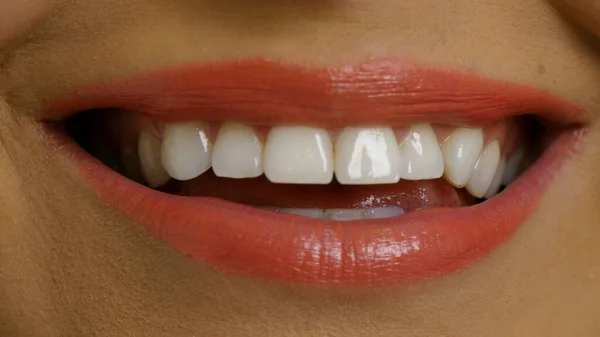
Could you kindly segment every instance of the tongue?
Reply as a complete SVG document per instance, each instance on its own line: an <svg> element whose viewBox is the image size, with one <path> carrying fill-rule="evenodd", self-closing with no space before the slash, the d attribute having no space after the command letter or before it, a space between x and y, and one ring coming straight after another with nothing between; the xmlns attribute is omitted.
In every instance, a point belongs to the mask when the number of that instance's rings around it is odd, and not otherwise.
<svg viewBox="0 0 600 337"><path fill-rule="evenodd" d="M380 185L362 185L352 186L335 183L327 185L299 185L277 184L270 183L264 176L258 178L241 180L216 177L210 170L196 179L184 182L173 181L160 190L169 193L184 196L192 196L215 197L238 203L262 207L337 209L346 208L376 208L397 206L408 212L424 209L443 207L458 207L476 204L476 199L463 190L458 190L442 179L434 180L412 181L403 180L396 184Z"/></svg>

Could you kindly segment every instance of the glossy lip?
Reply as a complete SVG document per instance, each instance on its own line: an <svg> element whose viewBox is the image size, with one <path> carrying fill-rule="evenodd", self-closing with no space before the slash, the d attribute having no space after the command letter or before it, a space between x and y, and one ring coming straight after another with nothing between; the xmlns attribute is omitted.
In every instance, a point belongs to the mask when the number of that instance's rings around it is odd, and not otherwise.
<svg viewBox="0 0 600 337"><path fill-rule="evenodd" d="M534 210L543 193L563 164L579 149L585 128L572 128L562 133L538 161L506 190L485 203L469 207L421 211L390 219L347 222L325 221L269 212L213 198L173 196L152 190L129 180L106 167L81 149L59 130L49 127L48 142L52 149L67 157L102 198L185 256L228 272L274 280L287 283L369 287L401 284L445 275L462 270L487 255L512 236ZM307 123L334 126L366 123L400 125L426 121L450 123L484 124L525 113L535 113L562 125L586 123L587 117L582 109L566 101L533 88L485 79L472 75L420 65L404 60L371 61L364 64L326 69L309 69L256 60L191 65L155 72L137 77L81 89L52 103L44 113L45 119L58 120L84 109L114 107L136 111L164 121L229 119L263 125L282 123Z"/></svg>

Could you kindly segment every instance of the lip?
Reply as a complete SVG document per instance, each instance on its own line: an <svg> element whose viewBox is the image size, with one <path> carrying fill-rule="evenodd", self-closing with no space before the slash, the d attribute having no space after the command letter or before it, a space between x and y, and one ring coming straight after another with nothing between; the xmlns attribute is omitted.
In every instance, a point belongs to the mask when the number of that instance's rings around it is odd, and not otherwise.
<svg viewBox="0 0 600 337"><path fill-rule="evenodd" d="M165 122L195 119L204 120L232 120L261 125L307 123L335 127L350 124L380 124L401 125L426 121L444 123L482 125L525 113L538 115L557 124L569 125L532 166L503 192L486 202L470 207L433 209L411 213L397 218L348 222L324 221L270 212L214 198L174 196L150 189L131 181L106 167L79 147L57 127L49 126L47 134L49 147L67 159L105 201L185 256L223 271L295 284L372 287L404 284L458 272L482 259L511 237L535 209L544 192L564 164L579 150L585 131L582 126L588 118L584 110L565 100L533 88L401 60L370 61L363 64L324 69L310 69L259 60L187 65L80 89L51 102L43 114L45 120L61 120L76 112L96 108L119 108L135 111Z"/></svg>
<svg viewBox="0 0 600 337"><path fill-rule="evenodd" d="M531 87L517 85L509 82L488 80L474 75L420 64L407 60L375 60L364 63L331 68L308 68L256 59L231 62L214 62L202 64L192 64L151 72L147 74L82 88L51 102L49 108L43 111L43 120L61 120L79 111L103 108L120 108L140 113L162 122L174 122L192 120L233 120L254 125L311 124L328 127L340 127L378 123L383 125L400 126L426 121L448 124L483 125L522 114L538 115L550 121L560 124L584 123L588 119L583 110L560 98Z"/></svg>

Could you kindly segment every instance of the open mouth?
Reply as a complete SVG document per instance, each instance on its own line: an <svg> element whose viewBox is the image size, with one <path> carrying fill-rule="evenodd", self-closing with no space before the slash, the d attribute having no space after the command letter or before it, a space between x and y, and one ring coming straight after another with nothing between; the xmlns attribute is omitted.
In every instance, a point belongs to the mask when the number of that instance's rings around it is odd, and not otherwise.
<svg viewBox="0 0 600 337"><path fill-rule="evenodd" d="M579 107L539 90L407 62L387 60L329 69L310 69L257 60L184 66L85 88L52 102L44 117L51 121L50 138L75 164L103 198L184 255L226 271L290 283L371 286L399 284L460 271L490 253L524 223L560 167L579 146L587 116Z"/></svg>

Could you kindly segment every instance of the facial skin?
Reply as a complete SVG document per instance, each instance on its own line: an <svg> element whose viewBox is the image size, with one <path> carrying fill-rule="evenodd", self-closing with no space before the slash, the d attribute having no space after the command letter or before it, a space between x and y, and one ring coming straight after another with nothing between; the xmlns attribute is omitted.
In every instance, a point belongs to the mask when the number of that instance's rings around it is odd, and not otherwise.
<svg viewBox="0 0 600 337"><path fill-rule="evenodd" d="M0 10L0 246L0 336L472 336L600 336L600 207L600 42L600 8L594 0L568 1L518 0L324 1L160 0L2 1ZM471 71L490 77L536 86L579 104L589 112L591 120L582 152L562 170L536 211L514 238L485 260L459 274L424 283L366 292L332 292L320 289L294 287L224 274L188 261L144 232L140 227L104 204L84 183L69 163L49 153L40 134L37 118L42 101L80 86L186 62L263 56L308 65L331 65L382 57L402 57Z"/></svg>

